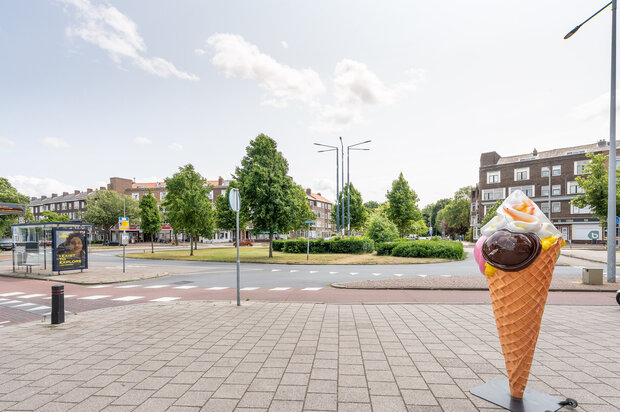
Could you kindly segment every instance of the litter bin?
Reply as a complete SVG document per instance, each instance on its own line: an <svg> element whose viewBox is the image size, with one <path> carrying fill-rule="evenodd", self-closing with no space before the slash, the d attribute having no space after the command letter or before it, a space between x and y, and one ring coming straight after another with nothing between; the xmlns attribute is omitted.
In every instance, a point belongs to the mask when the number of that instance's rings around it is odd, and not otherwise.
<svg viewBox="0 0 620 412"><path fill-rule="evenodd" d="M584 284L595 285L603 285L603 268L582 268L582 280Z"/></svg>

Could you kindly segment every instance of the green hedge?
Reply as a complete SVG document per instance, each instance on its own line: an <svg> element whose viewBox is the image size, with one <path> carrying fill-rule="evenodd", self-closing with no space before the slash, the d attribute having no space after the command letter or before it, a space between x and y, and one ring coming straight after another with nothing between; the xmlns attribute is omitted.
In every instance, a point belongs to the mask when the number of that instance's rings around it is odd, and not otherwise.
<svg viewBox="0 0 620 412"><path fill-rule="evenodd" d="M371 239L355 237L345 239L337 238L332 240L310 239L310 253L348 253L352 254L363 253L370 253L374 251L374 243ZM288 253L306 253L308 244L307 239L299 238L301 239L273 240L273 250Z"/></svg>
<svg viewBox="0 0 620 412"><path fill-rule="evenodd" d="M379 243L376 247L378 255L388 255L400 257L438 258L457 259L463 259L465 256L461 242L452 241L432 240L419 240L417 241L400 241Z"/></svg>

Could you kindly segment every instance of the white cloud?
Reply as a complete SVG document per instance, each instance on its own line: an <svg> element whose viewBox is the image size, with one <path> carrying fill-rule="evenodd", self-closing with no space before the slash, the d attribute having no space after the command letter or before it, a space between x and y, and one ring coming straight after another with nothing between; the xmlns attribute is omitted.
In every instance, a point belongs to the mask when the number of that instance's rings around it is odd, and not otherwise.
<svg viewBox="0 0 620 412"><path fill-rule="evenodd" d="M152 142L150 139L143 137L137 137L135 138L134 139L134 143L140 145L145 145L152 144Z"/></svg>
<svg viewBox="0 0 620 412"><path fill-rule="evenodd" d="M205 50L198 48L193 50L195 54L200 56L205 54L206 52Z"/></svg>
<svg viewBox="0 0 620 412"><path fill-rule="evenodd" d="M0 149L6 149L11 148L15 146L15 143L12 141L8 139L1 137L0 138Z"/></svg>
<svg viewBox="0 0 620 412"><path fill-rule="evenodd" d="M136 177L135 179L136 183L144 183L161 182L165 180L156 176L144 176L142 177Z"/></svg>
<svg viewBox="0 0 620 412"><path fill-rule="evenodd" d="M96 45L109 53L110 59L119 64L123 58L127 58L136 66L159 77L166 78L172 76L187 80L199 80L199 76L178 70L173 64L162 58L145 56L146 50L145 42L138 32L135 22L114 7L104 4L94 5L88 0L60 0L61 2L74 6L75 15L77 21L75 26L67 28L66 32L68 36L81 38L85 41Z"/></svg>
<svg viewBox="0 0 620 412"><path fill-rule="evenodd" d="M18 176L9 176L7 177L12 186L13 186L21 193L31 197L38 197L42 195L50 196L53 193L60 194L64 192L73 192L73 187L67 184L63 183L51 178L44 178L16 175Z"/></svg>
<svg viewBox="0 0 620 412"><path fill-rule="evenodd" d="M217 67L228 77L235 77L256 80L266 93L262 103L280 107L286 107L290 101L300 101L311 105L317 97L325 92L325 88L318 74L310 69L296 69L278 62L270 56L261 52L256 46L246 41L239 35L221 33L210 36L206 43L215 49L215 54L211 62Z"/></svg>
<svg viewBox="0 0 620 412"><path fill-rule="evenodd" d="M46 137L42 139L40 139L40 141L44 146L52 148L67 148L71 146L65 141L61 139L54 137Z"/></svg>
<svg viewBox="0 0 620 412"><path fill-rule="evenodd" d="M610 110L610 92L607 92L587 102L573 108L570 115L580 121L586 121L603 116L608 117ZM620 110L620 105L616 107Z"/></svg>
<svg viewBox="0 0 620 412"><path fill-rule="evenodd" d="M168 148L175 151L181 151L183 150L183 146L181 144L177 143L173 143L169 145L168 144Z"/></svg>
<svg viewBox="0 0 620 412"><path fill-rule="evenodd" d="M285 41L281 41L281 44L283 48L287 49L289 46L287 42Z"/></svg>

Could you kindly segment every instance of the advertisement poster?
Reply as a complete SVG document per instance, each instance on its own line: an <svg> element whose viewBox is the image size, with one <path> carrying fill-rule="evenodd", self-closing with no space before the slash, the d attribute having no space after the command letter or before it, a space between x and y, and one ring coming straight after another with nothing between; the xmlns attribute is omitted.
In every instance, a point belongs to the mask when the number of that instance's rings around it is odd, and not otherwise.
<svg viewBox="0 0 620 412"><path fill-rule="evenodd" d="M81 269L88 269L87 240L87 234L86 230L80 229L53 229L52 233L53 241L52 245L53 251L53 271L61 271Z"/></svg>

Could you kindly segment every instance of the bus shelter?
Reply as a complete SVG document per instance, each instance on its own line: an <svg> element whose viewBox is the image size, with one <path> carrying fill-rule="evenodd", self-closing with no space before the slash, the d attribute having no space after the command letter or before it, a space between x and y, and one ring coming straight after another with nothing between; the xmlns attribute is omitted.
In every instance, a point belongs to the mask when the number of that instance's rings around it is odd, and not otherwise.
<svg viewBox="0 0 620 412"><path fill-rule="evenodd" d="M17 270L24 270L31 273L34 268L37 272L53 274L53 270L58 272L67 270L84 269L88 267L88 241L94 224L63 222L41 222L12 225L13 257L13 273ZM82 243L79 251L69 250L71 242L75 245Z"/></svg>

